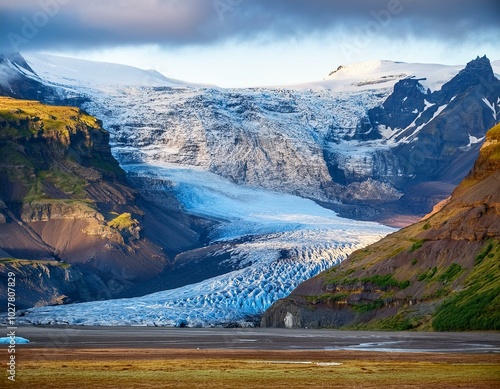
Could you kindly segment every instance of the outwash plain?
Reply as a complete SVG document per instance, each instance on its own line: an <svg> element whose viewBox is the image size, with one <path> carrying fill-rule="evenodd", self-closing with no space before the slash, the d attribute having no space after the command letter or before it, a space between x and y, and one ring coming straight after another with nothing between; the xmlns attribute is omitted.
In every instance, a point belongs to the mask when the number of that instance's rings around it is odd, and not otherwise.
<svg viewBox="0 0 500 389"><path fill-rule="evenodd" d="M20 327L20 332L34 340L29 345L17 345L18 373L15 386L25 388L236 388L434 388L497 388L500 383L500 334L482 332L455 333L428 333L310 330L240 329L189 329L134 327L37 327Z"/></svg>

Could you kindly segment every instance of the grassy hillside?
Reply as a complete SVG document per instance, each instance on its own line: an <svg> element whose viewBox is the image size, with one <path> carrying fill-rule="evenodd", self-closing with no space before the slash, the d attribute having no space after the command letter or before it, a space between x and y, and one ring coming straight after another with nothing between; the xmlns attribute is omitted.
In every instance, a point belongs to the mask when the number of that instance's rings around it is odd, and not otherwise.
<svg viewBox="0 0 500 389"><path fill-rule="evenodd" d="M289 312L294 318L294 326L356 328L402 330L414 329L455 331L470 330L500 330L500 124L489 131L473 170L454 191L451 197L441 209L423 220L388 236L375 244L351 254L347 260L299 286L289 298L277 302L263 317L263 325L282 326L285 315Z"/></svg>
<svg viewBox="0 0 500 389"><path fill-rule="evenodd" d="M0 189L0 196L5 201L13 201L28 202L48 200L59 200L63 201L74 200L92 202L91 196L86 193L86 188L90 181L98 181L105 177L123 180L125 174L111 155L108 146L109 135L102 128L98 120L76 108L47 106L35 101L17 100L0 96L0 154L2 158L0 162L0 173L4 183Z"/></svg>

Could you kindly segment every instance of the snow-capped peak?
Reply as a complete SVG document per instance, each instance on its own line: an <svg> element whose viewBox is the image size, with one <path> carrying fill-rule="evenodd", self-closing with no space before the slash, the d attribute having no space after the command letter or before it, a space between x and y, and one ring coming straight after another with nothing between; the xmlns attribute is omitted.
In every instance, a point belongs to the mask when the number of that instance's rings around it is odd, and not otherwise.
<svg viewBox="0 0 500 389"><path fill-rule="evenodd" d="M451 79L463 68L463 65L454 66L434 64L410 63L400 62L385 60L375 60L338 66L335 70L331 71L322 81L298 85L293 89L329 89L339 91L345 91L349 92L356 91L392 88L398 80L410 77L421 79L421 84L432 91L440 89L442 85Z"/></svg>
<svg viewBox="0 0 500 389"><path fill-rule="evenodd" d="M376 61L369 61L354 63L347 65L341 65L335 70L330 73L326 79L343 79L350 78L375 72L375 71L379 71L383 64L383 62L392 62L390 61L374 60Z"/></svg>

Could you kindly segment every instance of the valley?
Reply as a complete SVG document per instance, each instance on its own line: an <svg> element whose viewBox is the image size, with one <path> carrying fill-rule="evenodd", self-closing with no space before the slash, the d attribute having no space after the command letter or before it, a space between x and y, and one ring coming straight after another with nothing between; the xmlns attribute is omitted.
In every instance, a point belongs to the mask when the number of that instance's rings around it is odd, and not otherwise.
<svg viewBox="0 0 500 389"><path fill-rule="evenodd" d="M107 211L122 215L130 212L127 228L141 227L120 234L133 237L111 263L108 250L76 260L78 269L95 272L108 289L105 301L29 308L20 319L23 323L46 324L206 326L258 326L261 314L276 301L289 295L300 283L343 261L349 254L381 239L397 228L419 219L438 201L446 198L471 168L489 127L497 122L500 109L500 85L486 57L474 59L464 68L376 61L342 67L317 84L270 88L230 89L190 84L166 78L158 73L117 65L103 64L39 54L28 54L23 57L3 58L3 64L21 89L6 88L3 92L16 97L38 88L38 98L46 103L75 105L98 118L109 133L109 149L133 190L117 205L105 205L102 218L109 224ZM157 265L145 276L145 263L122 262L127 251L156 259ZM44 238L49 247L44 259L59 261L59 242ZM63 292L49 303L102 299L102 295L65 297ZM10 199L5 228L12 228L17 217ZM455 116L467 105L468 112L457 133ZM145 239L156 245L154 255L136 245ZM22 255L12 255L12 248L3 244L4 256L25 260ZM25 262L15 263L18 272ZM5 262L5 271L15 265Z"/></svg>

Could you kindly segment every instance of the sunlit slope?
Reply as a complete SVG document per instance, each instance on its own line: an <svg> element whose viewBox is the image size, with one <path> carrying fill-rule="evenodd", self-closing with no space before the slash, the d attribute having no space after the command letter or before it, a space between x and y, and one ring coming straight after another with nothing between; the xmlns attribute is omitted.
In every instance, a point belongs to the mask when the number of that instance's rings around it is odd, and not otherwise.
<svg viewBox="0 0 500 389"><path fill-rule="evenodd" d="M354 253L343 263L302 284L287 298L276 303L264 316L263 325L283 326L287 315L292 326L394 329L481 330L499 329L500 313L500 124L487 132L487 138L472 171L455 190L451 197L441 209L425 219L404 229L390 235L378 242Z"/></svg>

